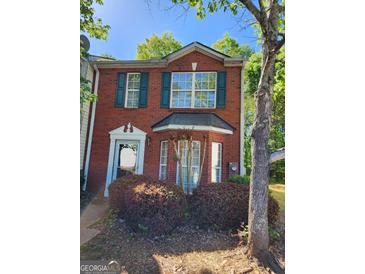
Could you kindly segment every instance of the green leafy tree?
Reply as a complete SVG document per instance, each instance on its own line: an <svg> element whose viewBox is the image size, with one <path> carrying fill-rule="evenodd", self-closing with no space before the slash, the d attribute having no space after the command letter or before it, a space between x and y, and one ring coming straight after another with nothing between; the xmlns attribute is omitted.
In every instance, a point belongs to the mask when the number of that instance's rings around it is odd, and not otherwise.
<svg viewBox="0 0 365 274"><path fill-rule="evenodd" d="M251 14L252 18L241 18L245 22L253 18L261 35L259 38L262 46L262 54L260 79L254 95L255 109L254 119L251 136L251 143L252 159L248 227L249 232L248 241L248 255L261 259L263 261L272 265L274 272L279 273L283 273L283 271L273 258L269 251L268 208L268 188L270 161L269 144L270 128L272 117L272 96L274 87L275 71L275 63L279 52L281 48L285 43L284 24L284 0L260 0L256 1L250 0L171 0L173 3L185 5L196 8L196 16L201 19L205 17L208 12L213 13L219 10L229 11L236 15L240 12L247 11Z"/></svg>
<svg viewBox="0 0 365 274"><path fill-rule="evenodd" d="M273 95L272 123L271 125L269 141L269 150L272 152L285 146L285 53L284 48L282 48L276 61L275 68L275 77ZM252 55L246 63L244 72L245 90L245 138L244 142L245 146L245 165L247 172L251 172L251 133L253 125L255 109L254 106L254 94L260 79L261 69L261 63L262 53L259 52ZM270 175L272 181L280 182L284 182L285 178L285 160L274 162L270 167Z"/></svg>
<svg viewBox="0 0 365 274"><path fill-rule="evenodd" d="M80 77L80 107L82 107L84 103L95 101L96 99L96 95L91 92L91 82L81 76Z"/></svg>
<svg viewBox="0 0 365 274"><path fill-rule="evenodd" d="M224 37L223 38L216 41L212 46L214 48L220 51L225 54L229 55L230 56L241 56L245 59L247 60L254 52L254 51L250 46L246 44L242 44L240 45L236 40L236 39L229 37L229 33L225 33Z"/></svg>
<svg viewBox="0 0 365 274"><path fill-rule="evenodd" d="M80 31L87 33L91 37L93 37L97 39L106 40L110 26L108 25L104 25L101 19L95 16L95 10L93 7L94 3L96 4L103 5L103 0L80 0ZM82 111L82 105L87 102L91 102L96 101L97 97L93 94L92 94L90 82L80 75L80 111ZM80 57L87 58L87 54L80 40Z"/></svg>
<svg viewBox="0 0 365 274"><path fill-rule="evenodd" d="M105 57L105 58L117 60L117 58L112 55L107 53L102 53L104 54L100 54L100 57Z"/></svg>
<svg viewBox="0 0 365 274"><path fill-rule="evenodd" d="M145 39L145 42L138 44L137 49L137 54L136 58L139 60L143 60L153 58L160 58L173 52L181 48L182 46L181 42L175 39L172 33L166 32L168 33L163 33L160 38L154 34L150 37Z"/></svg>
<svg viewBox="0 0 365 274"><path fill-rule="evenodd" d="M108 31L110 30L110 26L108 25L104 25L102 21L102 19L96 17L95 14L95 10L93 7L94 3L101 5L103 5L103 0L80 0L80 29L82 32L86 32L91 37L93 37L97 39L106 40L108 35Z"/></svg>

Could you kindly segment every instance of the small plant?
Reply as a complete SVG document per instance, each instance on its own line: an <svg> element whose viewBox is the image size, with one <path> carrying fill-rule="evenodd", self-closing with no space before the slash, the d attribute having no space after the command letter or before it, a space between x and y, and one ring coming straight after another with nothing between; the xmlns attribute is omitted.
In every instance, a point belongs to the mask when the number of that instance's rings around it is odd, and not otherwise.
<svg viewBox="0 0 365 274"><path fill-rule="evenodd" d="M250 176L246 175L242 176L238 175L233 175L235 176L231 176L227 181L228 182L239 184L250 184Z"/></svg>
<svg viewBox="0 0 365 274"><path fill-rule="evenodd" d="M104 225L108 227L108 228L112 228L117 224L118 214L117 216L117 211L112 209L110 209L107 215L104 219Z"/></svg>
<svg viewBox="0 0 365 274"><path fill-rule="evenodd" d="M240 240L240 241L239 245L240 244L246 245L248 241L248 234L249 236L248 230L248 226L244 224L244 222L241 223L243 224L241 224L239 229L237 229L237 234Z"/></svg>
<svg viewBox="0 0 365 274"><path fill-rule="evenodd" d="M141 224L138 224L138 228L141 232L142 230L142 233L147 234L148 232L148 227L145 226Z"/></svg>
<svg viewBox="0 0 365 274"><path fill-rule="evenodd" d="M276 241L280 239L280 233L276 230L270 226L269 227L269 237L271 241Z"/></svg>

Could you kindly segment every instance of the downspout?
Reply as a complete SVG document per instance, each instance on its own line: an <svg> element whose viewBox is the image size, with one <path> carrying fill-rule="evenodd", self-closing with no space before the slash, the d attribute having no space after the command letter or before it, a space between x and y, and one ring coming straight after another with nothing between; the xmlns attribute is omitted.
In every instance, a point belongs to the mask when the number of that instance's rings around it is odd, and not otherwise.
<svg viewBox="0 0 365 274"><path fill-rule="evenodd" d="M92 103L92 108L90 125L89 130L87 148L85 165L84 172L85 184L84 182L83 190L85 191L87 186L88 176L89 166L91 151L91 146L92 142L94 125L95 117L96 105L96 101ZM94 89L93 93L97 96L98 91L99 77L99 71L96 65L94 63L93 67L96 73L95 78L95 82Z"/></svg>
<svg viewBox="0 0 365 274"><path fill-rule="evenodd" d="M241 85L240 104L240 175L242 176L246 174L246 171L244 165L244 152L245 154L244 147L244 129L245 125L244 114L244 70L245 62L243 59L242 63L241 74Z"/></svg>

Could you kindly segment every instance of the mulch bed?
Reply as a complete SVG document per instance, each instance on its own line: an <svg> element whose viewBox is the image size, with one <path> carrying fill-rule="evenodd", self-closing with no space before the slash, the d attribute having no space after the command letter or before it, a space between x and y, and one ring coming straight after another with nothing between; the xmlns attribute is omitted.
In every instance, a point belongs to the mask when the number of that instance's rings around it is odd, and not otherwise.
<svg viewBox="0 0 365 274"><path fill-rule="evenodd" d="M121 265L125 267L126 273L132 274L137 273L181 273L189 274L198 273L202 274L215 273L223 274L254 273L274 273L270 270L258 265L255 261L249 260L243 252L243 247L239 245L239 239L226 232L204 231L190 225L177 228L171 235L152 239L130 231L126 225L118 221L112 221L107 219L97 225L102 232L86 244L81 247L81 260L117 260ZM271 247L272 252L278 257L283 265L284 259L283 247L279 247L284 243L279 241Z"/></svg>

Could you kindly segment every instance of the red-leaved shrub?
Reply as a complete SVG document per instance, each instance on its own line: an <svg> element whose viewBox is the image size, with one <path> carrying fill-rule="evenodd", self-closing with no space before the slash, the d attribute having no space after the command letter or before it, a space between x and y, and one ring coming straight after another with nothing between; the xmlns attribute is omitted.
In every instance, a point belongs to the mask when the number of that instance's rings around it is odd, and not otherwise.
<svg viewBox="0 0 365 274"><path fill-rule="evenodd" d="M150 177L142 175L127 175L129 176L124 176L117 179L110 184L109 189L109 202L110 208L118 212L119 216L124 217L125 208L125 194L128 187L128 186L138 184L136 183L148 182L152 182L152 179Z"/></svg>
<svg viewBox="0 0 365 274"><path fill-rule="evenodd" d="M189 208L193 222L203 228L224 229L238 228L243 221L246 225L248 222L249 192L249 185L244 184L226 183L212 183L207 185L202 185L195 189L192 196L189 200ZM277 201L269 195L268 212L269 224L272 224L276 222L278 215L278 209L279 207Z"/></svg>
<svg viewBox="0 0 365 274"><path fill-rule="evenodd" d="M110 194L110 207L118 210L120 216L125 219L127 224L135 231L141 231L153 236L158 235L166 234L170 232L184 221L184 215L187 205L185 195L179 187L171 183L167 183L155 182L146 177L133 177L127 176L119 179L118 182L113 182L109 188Z"/></svg>

